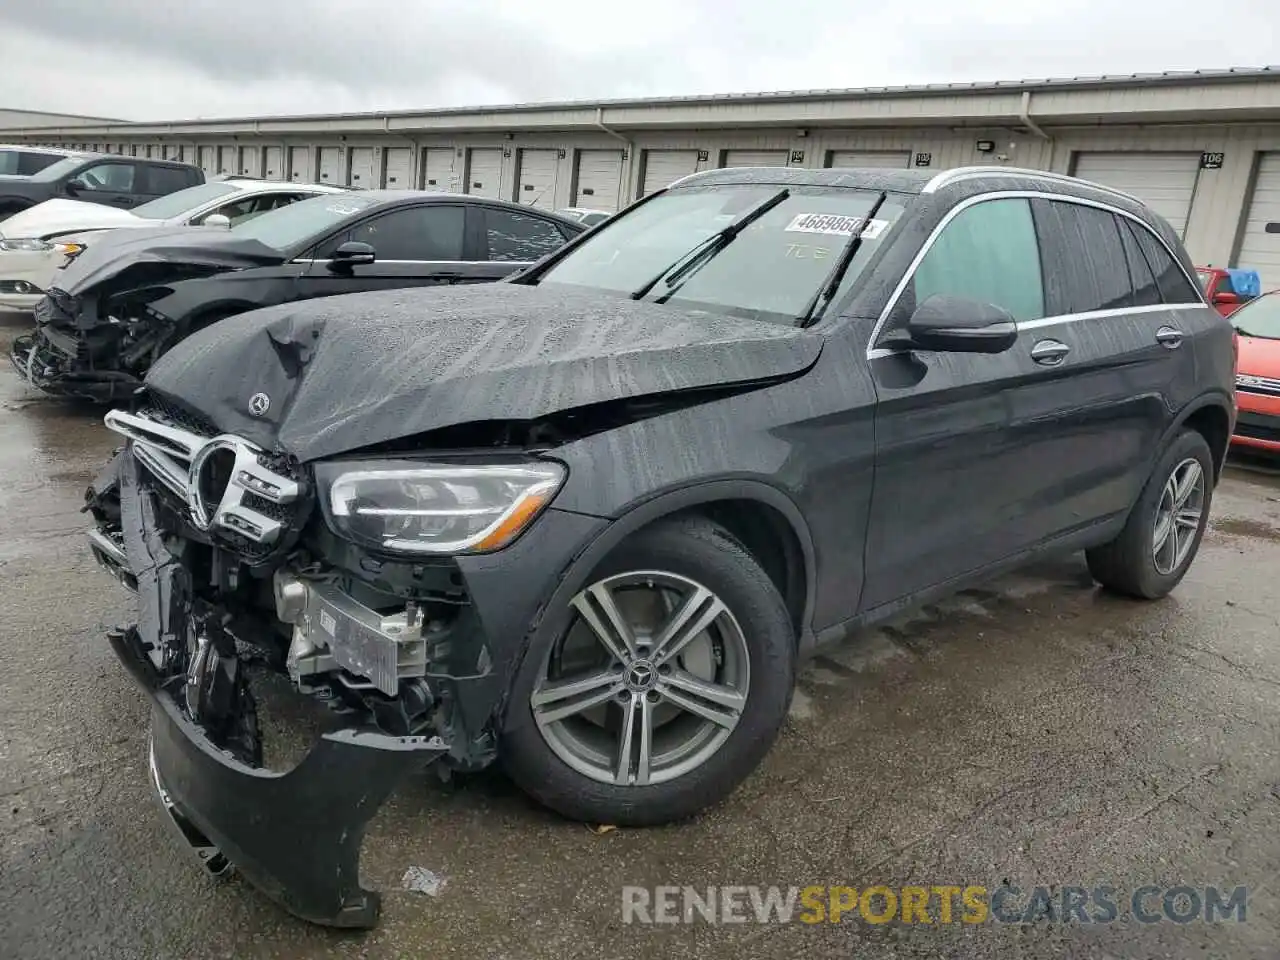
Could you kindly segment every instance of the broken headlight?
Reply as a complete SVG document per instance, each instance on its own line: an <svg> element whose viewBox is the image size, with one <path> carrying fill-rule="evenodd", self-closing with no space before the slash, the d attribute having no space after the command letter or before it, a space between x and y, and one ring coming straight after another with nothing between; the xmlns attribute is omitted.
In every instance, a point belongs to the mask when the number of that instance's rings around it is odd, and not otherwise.
<svg viewBox="0 0 1280 960"><path fill-rule="evenodd" d="M317 479L327 491L324 507L332 530L355 542L389 552L415 554L485 553L501 549L519 536L553 498L565 478L565 467L551 461L477 465L427 464L402 461L376 464L327 464L317 468Z"/></svg>

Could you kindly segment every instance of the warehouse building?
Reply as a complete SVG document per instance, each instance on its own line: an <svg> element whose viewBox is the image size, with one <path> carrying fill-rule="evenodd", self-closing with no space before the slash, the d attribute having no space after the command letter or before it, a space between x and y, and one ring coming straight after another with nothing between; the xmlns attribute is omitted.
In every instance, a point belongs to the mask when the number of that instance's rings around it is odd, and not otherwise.
<svg viewBox="0 0 1280 960"><path fill-rule="evenodd" d="M972 164L1032 167L1090 178L1139 196L1170 221L1198 263L1257 268L1267 288L1280 287L1280 67L1068 79L537 104L477 108L150 123L24 124L0 129L0 140L77 146L116 154L180 158L200 165L208 175L237 174L365 187L424 188L499 197L546 208L579 206L612 211L687 174L707 168L750 165L951 167Z"/></svg>

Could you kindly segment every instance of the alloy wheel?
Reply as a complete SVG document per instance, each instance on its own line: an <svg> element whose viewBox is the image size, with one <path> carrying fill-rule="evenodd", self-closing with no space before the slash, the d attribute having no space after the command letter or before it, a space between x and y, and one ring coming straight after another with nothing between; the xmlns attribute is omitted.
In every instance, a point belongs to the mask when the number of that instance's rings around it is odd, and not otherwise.
<svg viewBox="0 0 1280 960"><path fill-rule="evenodd" d="M1157 572L1163 576L1169 576L1183 564L1194 545L1203 514L1205 497L1205 473L1198 459L1188 457L1174 468L1164 486L1157 510L1152 542L1153 561Z"/></svg>
<svg viewBox="0 0 1280 960"><path fill-rule="evenodd" d="M743 631L725 603L712 591L688 577L664 571L635 571L607 577L588 586L571 600L574 616L567 630L549 652L529 701L540 733L551 750L572 769L596 781L625 787L665 783L698 768L714 755L734 731L745 708L749 690L749 656Z"/></svg>

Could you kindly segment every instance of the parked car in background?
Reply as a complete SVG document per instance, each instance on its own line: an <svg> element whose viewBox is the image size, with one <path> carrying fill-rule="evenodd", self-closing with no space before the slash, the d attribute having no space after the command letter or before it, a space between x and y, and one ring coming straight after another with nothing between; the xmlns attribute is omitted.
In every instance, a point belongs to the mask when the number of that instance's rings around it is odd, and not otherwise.
<svg viewBox="0 0 1280 960"><path fill-rule="evenodd" d="M1197 267L1197 277L1209 301L1222 316L1229 316L1242 304L1249 302L1260 294L1260 278L1256 270L1214 268L1212 267Z"/></svg>
<svg viewBox="0 0 1280 960"><path fill-rule="evenodd" d="M18 212L50 199L66 197L123 208L129 208L206 181L200 167L176 161L97 154L70 154L29 176L0 176L0 221Z"/></svg>
<svg viewBox="0 0 1280 960"><path fill-rule="evenodd" d="M26 145L18 145L0 144L0 176L30 176L63 159L84 155L82 152L50 147L41 147Z"/></svg>
<svg viewBox="0 0 1280 960"><path fill-rule="evenodd" d="M503 284L363 295L247 313L195 334L154 365L131 411L111 410L105 421L126 443L89 492L95 555L140 594L141 622L110 635L116 653L154 699L152 770L158 790L208 858L222 849L245 875L309 921L365 927L377 920L378 898L357 885L363 827L399 779L434 761L470 770L498 760L528 793L566 817L638 827L684 818L728 795L764 758L787 715L798 657L848 632L1045 554L1082 549L1097 581L1130 597L1158 599L1178 585L1198 550L1232 427L1233 330L1204 300L1191 263L1168 223L1131 197L1056 174L1011 170L729 168L694 174L632 206ZM258 714L236 641L259 645L296 690L350 711L289 774L264 775ZM322 277L363 248L343 229L317 250Z"/></svg>
<svg viewBox="0 0 1280 960"><path fill-rule="evenodd" d="M350 192L310 198L257 216L226 231L174 227L107 232L74 256L55 276L48 294L36 303L36 333L15 339L11 356L20 376L49 393L107 402L130 394L155 360L190 333L233 315L280 303L357 292L418 286L482 283L501 279L552 252L584 230L581 224L515 204L469 197L395 190Z"/></svg>
<svg viewBox="0 0 1280 960"><path fill-rule="evenodd" d="M566 208L556 211L559 215L576 221L588 227L595 226L615 215L609 212L584 208Z"/></svg>
<svg viewBox="0 0 1280 960"><path fill-rule="evenodd" d="M1272 292L1255 299L1235 311L1230 317L1238 335L1238 359L1236 380L1237 422L1231 442L1239 448L1270 455L1280 455L1280 292Z"/></svg>
<svg viewBox="0 0 1280 960"><path fill-rule="evenodd" d="M0 307L30 311L46 293L57 270L107 230L206 225L232 227L277 208L317 195L345 192L345 188L317 184L285 183L244 178L225 178L190 187L127 210L78 200L52 199L17 213L0 224Z"/></svg>

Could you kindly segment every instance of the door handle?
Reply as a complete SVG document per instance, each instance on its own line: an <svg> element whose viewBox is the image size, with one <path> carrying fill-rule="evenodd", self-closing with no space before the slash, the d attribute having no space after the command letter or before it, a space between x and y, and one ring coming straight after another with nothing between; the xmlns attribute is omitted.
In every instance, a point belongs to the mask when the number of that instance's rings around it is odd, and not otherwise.
<svg viewBox="0 0 1280 960"><path fill-rule="evenodd" d="M1038 342L1033 347L1030 354L1031 358L1037 363L1050 366L1059 364L1070 351L1070 346L1057 340L1047 339Z"/></svg>
<svg viewBox="0 0 1280 960"><path fill-rule="evenodd" d="M1175 349L1181 345L1184 335L1180 330L1167 326L1161 326L1156 333L1156 341L1162 345L1169 349Z"/></svg>

